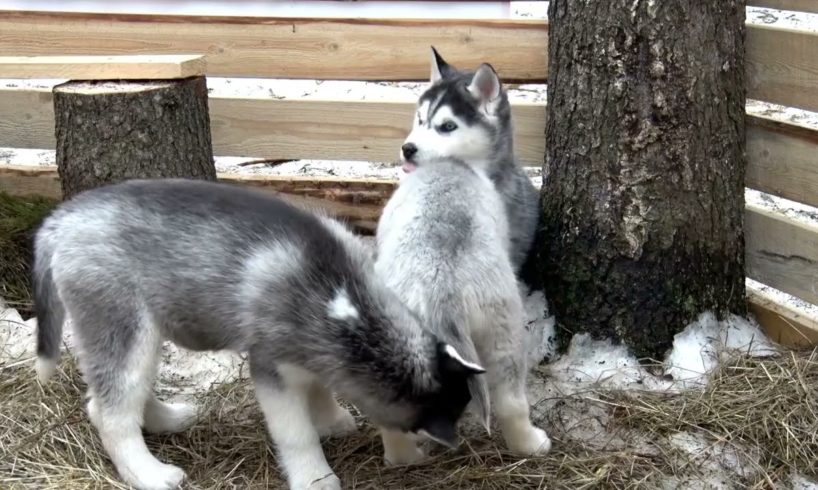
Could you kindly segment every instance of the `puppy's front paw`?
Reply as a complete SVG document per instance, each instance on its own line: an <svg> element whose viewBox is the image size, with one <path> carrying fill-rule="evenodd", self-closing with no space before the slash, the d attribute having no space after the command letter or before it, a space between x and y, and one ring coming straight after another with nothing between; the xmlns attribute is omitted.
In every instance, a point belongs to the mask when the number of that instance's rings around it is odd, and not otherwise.
<svg viewBox="0 0 818 490"><path fill-rule="evenodd" d="M385 450L384 455L384 461L386 466L397 466L417 464L425 460L427 456L422 448L413 443L413 444L402 446L395 448L390 448L390 450Z"/></svg>
<svg viewBox="0 0 818 490"><path fill-rule="evenodd" d="M543 455L549 452L551 448L551 442L545 431L532 425L529 430L516 435L513 437L507 437L506 440L509 450L523 456L534 456Z"/></svg>

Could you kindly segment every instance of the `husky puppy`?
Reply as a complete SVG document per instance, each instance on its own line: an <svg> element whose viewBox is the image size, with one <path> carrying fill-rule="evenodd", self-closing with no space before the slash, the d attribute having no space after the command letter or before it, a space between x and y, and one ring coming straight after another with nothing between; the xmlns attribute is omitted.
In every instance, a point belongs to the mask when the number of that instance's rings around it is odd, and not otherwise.
<svg viewBox="0 0 818 490"><path fill-rule="evenodd" d="M464 362L457 350L421 328L417 317L375 276L370 251L339 222L302 211L271 196L223 184L170 179L129 182L88 191L61 205L44 223L36 235L34 273L38 321L38 372L43 382L52 374L57 360L64 317L70 318L75 329L80 366L89 389L88 414L118 472L126 482L140 489L173 489L184 479L183 469L159 462L148 450L141 432L177 432L193 424L197 409L188 405L161 401L151 392L164 339L193 350L229 350L247 353L256 394L291 489L335 490L341 488L320 447L319 436L355 430L352 415L335 401L333 391L354 403L376 423L393 431L424 433L451 445L456 441L455 424L470 399L467 380L484 370L472 362Z"/></svg>
<svg viewBox="0 0 818 490"><path fill-rule="evenodd" d="M419 164L416 170L404 178L386 206L378 226L376 272L421 319L422 323L462 355L464 365L485 366L487 374L469 378L469 387L476 412L488 430L491 403L497 416L501 430L509 449L522 455L545 454L550 448L550 441L544 431L531 424L525 389L527 372L523 305L509 255L509 230L501 196L483 167L452 159L443 159ZM395 464L406 464L418 461L424 455L406 435L387 429L382 430L386 461Z"/></svg>
<svg viewBox="0 0 818 490"><path fill-rule="evenodd" d="M505 210L510 231L510 256L515 272L519 272L531 249L536 230L539 211L539 196L538 191L522 168L516 164L513 152L513 136L510 105L497 74L489 64L483 64L475 71L459 71L450 65L432 47L431 79L432 85L419 97L412 130L399 151L403 169L407 173L438 159L455 159L479 169L490 178L501 197L501 203Z"/></svg>

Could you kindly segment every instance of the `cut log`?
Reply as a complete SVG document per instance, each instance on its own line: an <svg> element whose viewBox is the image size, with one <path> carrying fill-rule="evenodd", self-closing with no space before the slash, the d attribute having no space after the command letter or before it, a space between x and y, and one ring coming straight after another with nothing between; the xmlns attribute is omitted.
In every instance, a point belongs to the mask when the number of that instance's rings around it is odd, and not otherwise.
<svg viewBox="0 0 818 490"><path fill-rule="evenodd" d="M104 82L72 81L56 86L53 91L56 134L56 158L64 197L68 198L83 190L134 178L182 177L215 180L216 174L212 154L206 82L203 76L178 80L141 82L131 81Z"/></svg>

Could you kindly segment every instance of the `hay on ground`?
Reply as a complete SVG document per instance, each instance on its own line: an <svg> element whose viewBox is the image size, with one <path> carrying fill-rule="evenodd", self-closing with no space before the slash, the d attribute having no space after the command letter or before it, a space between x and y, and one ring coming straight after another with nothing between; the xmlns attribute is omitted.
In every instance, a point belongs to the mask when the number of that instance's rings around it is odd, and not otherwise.
<svg viewBox="0 0 818 490"><path fill-rule="evenodd" d="M458 450L445 452L436 447L431 462L413 467L385 467L382 462L382 448L373 428L364 424L359 434L323 441L327 458L347 489L523 489L658 488L671 482L696 481L701 466L667 442L669 435L681 431L699 434L715 444L725 442L759 454L758 463L750 474L730 481L740 488L773 488L785 481L793 470L815 477L818 448L818 353L792 353L769 359L737 359L719 371L707 390L676 395L649 393L594 392L568 397L565 407L574 399L609 411L611 430L631 431L650 444L637 446L603 445L578 438L545 418L539 421L554 439L554 449L546 457L521 459L504 452L498 439L490 440L477 428L468 427L469 438ZM35 380L30 363L0 366L0 488L122 488L83 410L83 385L72 361L65 359L57 377L43 387ZM203 413L201 421L183 434L146 437L152 450L160 459L182 466L190 476L186 488L284 488L250 384L243 380L219 385L197 397Z"/></svg>

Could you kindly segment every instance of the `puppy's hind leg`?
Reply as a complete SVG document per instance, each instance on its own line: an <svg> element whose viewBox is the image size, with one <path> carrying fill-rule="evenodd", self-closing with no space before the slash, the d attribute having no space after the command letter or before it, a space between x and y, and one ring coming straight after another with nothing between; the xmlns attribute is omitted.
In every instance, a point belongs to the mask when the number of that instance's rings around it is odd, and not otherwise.
<svg viewBox="0 0 818 490"><path fill-rule="evenodd" d="M186 475L180 468L159 462L149 451L145 443L140 426L146 402L150 398L161 339L144 314L140 319L136 309L106 308L96 305L95 311L76 314L72 312L83 354L80 358L91 397L88 403L89 417L99 433L103 445L122 479L138 489L172 489L178 487Z"/></svg>
<svg viewBox="0 0 818 490"><path fill-rule="evenodd" d="M508 447L511 451L521 455L544 455L551 449L551 442L544 430L533 425L530 420L530 408L526 394L526 379L527 375L526 354L522 341L523 328L522 307L516 309L516 301L511 308L499 315L499 321L493 333L492 348L482 353L484 359L488 359L487 373L493 406L497 416L501 431Z"/></svg>
<svg viewBox="0 0 818 490"><path fill-rule="evenodd" d="M263 412L273 443L276 445L280 463L287 475L290 490L341 490L340 481L328 465L321 446L318 432L313 424L310 413L309 392L316 380L310 373L293 366L279 366L272 373L267 362L258 362L251 352L251 374L254 382L256 396Z"/></svg>

